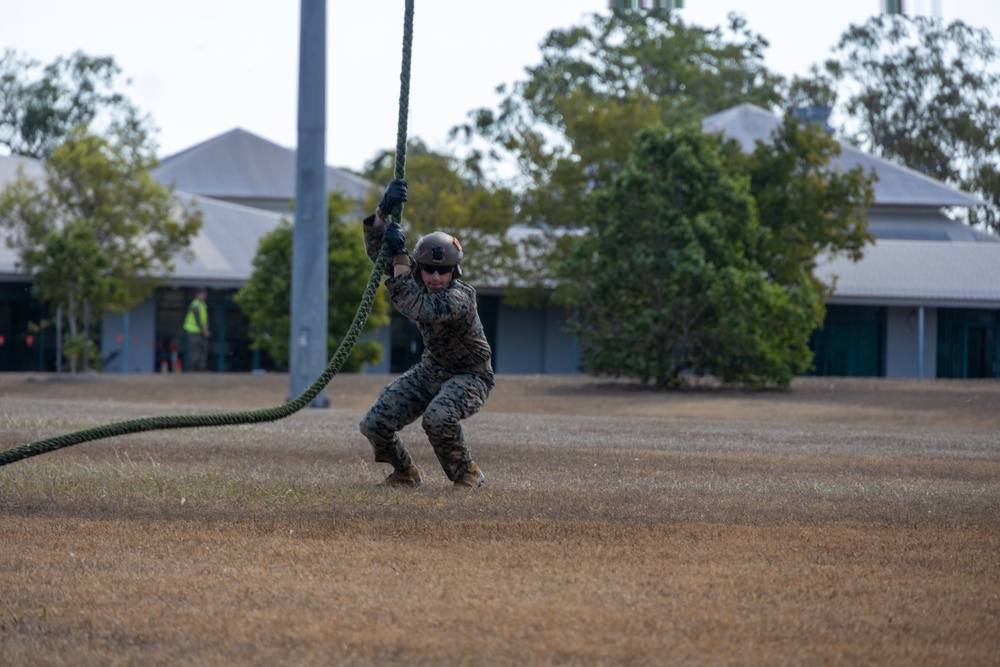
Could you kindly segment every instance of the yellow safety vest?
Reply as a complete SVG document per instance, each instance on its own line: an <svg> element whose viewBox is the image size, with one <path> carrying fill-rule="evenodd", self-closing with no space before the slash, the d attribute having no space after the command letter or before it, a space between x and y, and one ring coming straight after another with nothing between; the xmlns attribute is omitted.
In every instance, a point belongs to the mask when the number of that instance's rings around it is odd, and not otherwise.
<svg viewBox="0 0 1000 667"><path fill-rule="evenodd" d="M207 308L204 302L196 298L190 304L184 323L184 330L191 333L202 333L207 324Z"/></svg>

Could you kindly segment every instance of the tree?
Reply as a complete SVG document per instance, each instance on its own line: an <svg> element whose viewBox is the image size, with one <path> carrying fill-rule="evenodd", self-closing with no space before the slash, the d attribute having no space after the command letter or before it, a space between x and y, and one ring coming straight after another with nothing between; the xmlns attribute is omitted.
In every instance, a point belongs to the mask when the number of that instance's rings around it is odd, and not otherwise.
<svg viewBox="0 0 1000 667"><path fill-rule="evenodd" d="M558 284L556 298L577 314L569 329L584 341L583 366L592 372L628 375L663 386L682 385L684 372L711 373L728 383L784 386L812 360L807 344L811 331L822 323L826 287L812 275L819 253L844 251L857 260L870 237L863 214L872 197L871 177L858 170L844 174L828 168L839 145L815 129L786 120L772 142L744 155L735 143L703 139L694 128L707 115L747 102L771 109L783 104L787 83L762 65L767 41L749 30L742 16L730 15L727 32L686 25L672 13L650 11L594 16L590 24L548 34L541 63L503 99L498 111L478 110L453 135L464 137L474 155L517 165L519 218L546 231L547 262L540 262L535 284ZM798 95L832 94L823 80ZM649 173L664 178L668 193L655 191Z"/></svg>
<svg viewBox="0 0 1000 667"><path fill-rule="evenodd" d="M768 143L759 142L751 154L744 153L736 142L729 142L725 152L730 172L747 174L761 225L762 233L755 248L750 249L751 256L766 272L768 278L781 284L811 281L821 290L820 284L813 274L817 258L824 253L844 253L855 262L861 259L864 246L874 240L867 227L866 209L874 202L874 174L865 174L860 167L847 172L829 169L830 161L840 154L840 145L815 124L800 122L788 115Z"/></svg>
<svg viewBox="0 0 1000 667"><path fill-rule="evenodd" d="M516 269L516 247L506 235L514 220L514 195L508 188L489 185L483 181L476 160L461 162L453 157L431 152L418 140L412 140L407 150L407 174L409 203L405 206L402 218L408 244L412 248L420 236L433 231L444 231L458 238L463 245L465 256L462 265L464 279L471 282L493 280ZM393 176L393 154L383 152L368 165L364 175L374 183L388 184ZM382 190L376 190L369 203L368 211L374 209Z"/></svg>
<svg viewBox="0 0 1000 667"><path fill-rule="evenodd" d="M122 312L142 301L173 272L173 256L187 247L201 225L200 213L183 209L173 196L172 191L153 180L148 171L155 162L150 145L139 128L121 128L110 138L98 137L77 127L44 163L46 178L42 185L22 176L0 194L0 226L10 231L6 244L19 253L18 266L31 276L38 299L64 311L69 325L72 368L76 369L75 351L80 347L82 310L88 305L100 312L107 310Z"/></svg>
<svg viewBox="0 0 1000 667"><path fill-rule="evenodd" d="M266 352L278 365L287 365L289 357L293 229L290 223L285 222L260 239L251 277L234 298L251 323L253 346ZM328 196L328 238L329 256L328 279L328 357L332 357L353 320L373 267L364 250L362 231L359 223L344 220L351 210L351 203L335 193ZM359 340L344 363L342 370L346 372L359 372L365 363L377 363L382 357L382 348L375 340ZM371 333L388 323L388 305L384 293L380 289L363 331Z"/></svg>
<svg viewBox="0 0 1000 667"><path fill-rule="evenodd" d="M88 128L98 134L114 134L117 128L130 124L148 125L148 119L140 118L136 109L125 95L115 90L119 83L121 70L111 57L91 57L78 50L67 58L59 58L43 68L37 78L31 79L38 71L40 63L7 49L0 59L0 144L7 146L13 154L46 159L68 137L74 128ZM99 118L107 125L94 129L93 124Z"/></svg>
<svg viewBox="0 0 1000 667"><path fill-rule="evenodd" d="M542 44L542 63L527 69L527 80L517 83L502 101L497 112L484 108L471 113L469 123L452 131L475 146L484 141L487 149L477 149L482 156L516 165L522 194L518 217L525 223L552 229L579 227L584 214L582 204L588 191L606 186L626 162L634 134L642 128L661 123L669 127L700 121L704 116L749 101L769 109L781 100L782 78L769 72L763 64L767 41L749 30L743 18L731 14L727 32L685 24L674 13L659 11L640 12L628 11L605 15L593 14L590 24L551 32Z"/></svg>
<svg viewBox="0 0 1000 667"><path fill-rule="evenodd" d="M927 17L882 16L873 17L862 26L851 26L842 36L833 51L839 57L826 62L827 75L847 89L842 109L857 127L847 135L850 141L872 153L900 163L936 179L982 196L990 206L969 211L969 222L1000 233L1000 74L997 69L1000 54L987 29L974 29L957 20L948 25Z"/></svg>
<svg viewBox="0 0 1000 667"><path fill-rule="evenodd" d="M712 374L728 384L787 387L794 375L807 369L812 357L808 344L810 333L823 322L823 293L812 280L783 284L769 278L767 269L757 262L758 249L767 242L767 232L760 225L747 176L731 173L721 155L720 139L688 126L676 129L652 128L639 132L628 162L610 185L592 193L586 233L571 240L560 274L566 277L557 292L558 300L576 313L569 330L584 341L581 356L582 367L591 373L623 375L664 387L681 386L685 373Z"/></svg>

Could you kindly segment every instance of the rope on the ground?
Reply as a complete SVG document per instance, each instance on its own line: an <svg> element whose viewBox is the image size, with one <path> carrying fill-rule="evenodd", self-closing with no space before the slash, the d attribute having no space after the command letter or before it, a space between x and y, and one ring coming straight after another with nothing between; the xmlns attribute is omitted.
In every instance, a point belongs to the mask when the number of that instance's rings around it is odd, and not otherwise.
<svg viewBox="0 0 1000 667"><path fill-rule="evenodd" d="M122 435L157 430L259 423L282 419L300 410L311 402L339 371L360 336L374 303L381 280L390 260L387 246L383 245L376 259L357 312L347 333L326 367L316 380L297 397L280 406L244 411L196 415L154 416L112 423L25 444L0 452L0 467L26 458L85 442ZM395 178L404 178L408 106L409 102L410 58L412 47L413 0L407 0L404 21L403 51L395 171ZM400 220L402 204L393 213L396 220Z"/></svg>

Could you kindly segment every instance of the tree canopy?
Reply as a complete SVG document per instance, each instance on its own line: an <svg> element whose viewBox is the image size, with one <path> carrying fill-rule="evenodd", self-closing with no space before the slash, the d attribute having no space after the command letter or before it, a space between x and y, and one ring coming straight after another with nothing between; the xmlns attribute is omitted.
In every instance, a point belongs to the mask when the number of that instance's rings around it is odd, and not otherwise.
<svg viewBox="0 0 1000 667"><path fill-rule="evenodd" d="M200 212L185 210L169 190L152 179L148 170L154 162L149 145L142 141L142 133L121 129L109 138L99 137L76 127L44 163L45 179L41 184L22 176L0 194L0 225L10 231L6 244L19 253L18 266L31 276L39 300L65 310L72 340L81 337L79 322L86 304L100 313L109 310L121 313L144 299L174 271L173 257L187 247L201 225Z"/></svg>
<svg viewBox="0 0 1000 667"><path fill-rule="evenodd" d="M823 322L822 289L812 280L783 284L769 279L758 249L766 242L767 230L761 227L747 177L730 171L720 154L719 137L705 135L691 125L673 129L653 127L639 133L627 164L610 185L597 191L589 198L588 232L570 241L560 274L577 276L562 283L556 297L576 314L569 329L584 341L581 354L582 367L591 373L629 376L664 388L682 385L685 373L712 374L724 382L756 387L771 385L786 387L794 375L807 369L812 357L807 345L812 331Z"/></svg>
<svg viewBox="0 0 1000 667"><path fill-rule="evenodd" d="M781 99L782 78L770 72L763 64L767 40L749 30L743 18L732 14L726 31L685 24L674 12L651 11L592 14L588 24L551 32L541 45L541 64L527 69L527 79L514 85L503 99L497 111L482 109L471 112L469 123L453 131L474 146L485 142L487 149L477 149L485 158L508 161L517 167L522 194L518 216L525 224L563 228L580 226L583 196L591 190L607 185L627 160L632 138L640 129L659 123L670 126L699 121L707 115L747 101L772 109Z"/></svg>
<svg viewBox="0 0 1000 667"><path fill-rule="evenodd" d="M289 340L291 321L291 294L293 226L285 222L260 239L250 279L233 298L250 321L253 346L266 352L277 365L287 366L289 358ZM365 252L360 222L345 219L351 211L351 203L332 192L328 198L328 297L327 358L332 356L352 323L373 267ZM368 339L357 342L344 364L342 372L359 372L365 363L377 363L382 357L382 348L377 341ZM363 331L369 333L388 323L388 302L380 289Z"/></svg>
<svg viewBox="0 0 1000 667"><path fill-rule="evenodd" d="M835 58L827 62L825 71L831 85L844 95L840 106L850 123L846 138L869 152L903 164L926 175L982 196L991 205L969 211L969 222L1000 233L1000 69L1000 54L988 30L973 28L957 20L947 25L935 18L880 15L870 19L863 25L849 27L834 48Z"/></svg>
<svg viewBox="0 0 1000 667"><path fill-rule="evenodd" d="M464 248L463 279L472 282L494 279L508 270L513 270L516 250L507 233L514 221L515 201L513 193L505 187L492 185L483 180L478 162L474 159L463 162L452 157L432 152L418 140L412 140L408 146L406 167L408 186L408 200L402 216L408 245L411 251L420 236L435 231L444 231L459 239ZM364 175L375 184L387 185L393 178L393 153L381 153L369 164ZM368 209L373 212L382 190L378 188L370 199Z"/></svg>
<svg viewBox="0 0 1000 667"><path fill-rule="evenodd" d="M143 126L145 136L150 136L149 120L141 117L131 101L118 89L123 83L120 69L112 57L92 57L78 50L67 58L60 57L43 68L39 62L7 49L0 58L0 145L6 145L13 154L38 158L48 157L77 128L87 128L100 135L112 135L118 129L129 126ZM92 126L99 119L103 122L101 127Z"/></svg>
<svg viewBox="0 0 1000 667"><path fill-rule="evenodd" d="M866 208L874 202L873 187L874 175L865 173L859 168L849 171L829 169L830 162L840 154L840 146L816 124L800 122L788 115L767 143L759 142L752 153L744 153L735 142L730 142L725 151L730 170L749 176L750 189L761 223L762 233L751 253L770 280L785 284L815 280L813 272L819 256L830 253L843 253L855 261L861 259L864 246L874 240L867 228Z"/></svg>
<svg viewBox="0 0 1000 667"><path fill-rule="evenodd" d="M684 372L711 373L729 384L786 386L793 374L804 371L811 360L808 337L822 322L826 287L811 274L822 252L845 252L857 260L869 240L863 209L872 202L872 175L828 169L840 146L819 129L785 118L772 140L746 155L736 143L702 135L698 128L705 116L749 101L772 111L782 103L787 83L762 65L767 41L752 32L740 16L731 15L727 33L686 24L671 12L615 12L609 16L594 15L588 25L551 32L542 47L542 61L502 101L498 111L476 110L469 124L456 130L483 159L510 158L519 169L519 217L550 233L548 270L535 279L557 282L557 299L576 314L569 330L581 337L583 366L591 372L628 375L663 386L681 385Z"/></svg>

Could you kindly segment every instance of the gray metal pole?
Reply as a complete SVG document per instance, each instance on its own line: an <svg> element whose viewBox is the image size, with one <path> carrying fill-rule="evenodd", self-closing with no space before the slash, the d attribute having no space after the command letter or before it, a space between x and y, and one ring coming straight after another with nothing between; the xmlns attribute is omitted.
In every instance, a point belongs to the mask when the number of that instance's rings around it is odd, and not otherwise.
<svg viewBox="0 0 1000 667"><path fill-rule="evenodd" d="M91 343L90 338L90 304L88 300L84 305L84 339L83 362L83 368L84 372L89 372L89 363L90 347Z"/></svg>
<svg viewBox="0 0 1000 667"><path fill-rule="evenodd" d="M924 377L924 356L925 352L924 348L925 344L925 313L924 306L920 305L918 309L918 378L923 379Z"/></svg>
<svg viewBox="0 0 1000 667"><path fill-rule="evenodd" d="M123 314L122 318L123 330L123 337L122 352L120 364L120 373L128 374L130 334L130 319L129 317L130 311L126 310Z"/></svg>
<svg viewBox="0 0 1000 667"><path fill-rule="evenodd" d="M301 0L298 105L298 132L294 226L292 263L290 354L290 398L298 396L321 374L327 364L327 272L328 268L326 163L325 152L326 130L326 0ZM327 407L329 403L325 387L309 405L314 408Z"/></svg>
<svg viewBox="0 0 1000 667"><path fill-rule="evenodd" d="M56 325L56 373L61 375L62 369L62 312L61 307L57 308Z"/></svg>

